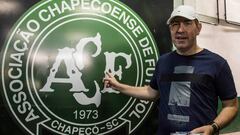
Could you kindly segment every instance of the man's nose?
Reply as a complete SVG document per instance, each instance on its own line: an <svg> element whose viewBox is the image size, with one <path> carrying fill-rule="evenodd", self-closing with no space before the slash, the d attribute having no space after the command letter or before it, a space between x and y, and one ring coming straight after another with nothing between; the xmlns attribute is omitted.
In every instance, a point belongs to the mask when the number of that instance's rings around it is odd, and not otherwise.
<svg viewBox="0 0 240 135"><path fill-rule="evenodd" d="M180 22L179 27L177 30L177 32L184 32L185 31L185 27L183 22Z"/></svg>

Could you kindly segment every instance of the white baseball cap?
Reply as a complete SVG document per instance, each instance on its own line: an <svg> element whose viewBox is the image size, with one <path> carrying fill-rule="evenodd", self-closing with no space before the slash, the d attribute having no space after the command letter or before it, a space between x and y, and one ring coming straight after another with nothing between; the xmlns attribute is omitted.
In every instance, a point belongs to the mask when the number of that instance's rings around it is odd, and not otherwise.
<svg viewBox="0 0 240 135"><path fill-rule="evenodd" d="M172 12L170 17L167 21L167 24L171 24L169 23L171 22L173 18L177 17L177 16L186 18L190 20L192 20L197 19L197 15L193 7L186 5L181 5L179 6L172 11L174 12Z"/></svg>

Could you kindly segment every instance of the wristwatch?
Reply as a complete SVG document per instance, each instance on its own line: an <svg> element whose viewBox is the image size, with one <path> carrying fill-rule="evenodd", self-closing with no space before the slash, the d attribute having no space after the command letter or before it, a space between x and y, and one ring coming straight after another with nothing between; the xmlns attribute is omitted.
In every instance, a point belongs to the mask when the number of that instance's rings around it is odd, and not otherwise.
<svg viewBox="0 0 240 135"><path fill-rule="evenodd" d="M219 125L215 122L213 120L210 124L213 129L213 135L218 134L220 129Z"/></svg>

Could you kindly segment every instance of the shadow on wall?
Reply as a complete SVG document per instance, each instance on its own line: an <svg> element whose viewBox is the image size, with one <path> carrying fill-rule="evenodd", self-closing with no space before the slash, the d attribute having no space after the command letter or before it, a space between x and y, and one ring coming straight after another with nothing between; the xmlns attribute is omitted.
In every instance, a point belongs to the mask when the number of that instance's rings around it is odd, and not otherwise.
<svg viewBox="0 0 240 135"><path fill-rule="evenodd" d="M148 26L153 35L158 46L158 47L160 54L161 55L167 52L171 51L172 47L169 29L166 23L167 20L173 8L173 1L153 0L149 1L145 0L138 1L120 0L125 3L141 16L141 17Z"/></svg>

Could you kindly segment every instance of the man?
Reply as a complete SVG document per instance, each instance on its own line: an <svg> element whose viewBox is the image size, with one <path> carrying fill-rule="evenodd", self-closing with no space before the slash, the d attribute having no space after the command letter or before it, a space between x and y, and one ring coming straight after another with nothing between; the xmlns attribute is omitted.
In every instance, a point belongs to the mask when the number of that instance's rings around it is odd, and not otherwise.
<svg viewBox="0 0 240 135"><path fill-rule="evenodd" d="M192 7L183 5L176 8L172 13L167 22L168 23L171 34L172 41L177 50L160 56L156 66L155 71L149 86L139 87L131 86L118 82L111 73L107 73L107 76L104 81L106 87L110 87L130 96L132 96L140 99L151 100L159 99L159 126L158 135L167 135L179 132L184 132L207 135L218 134L218 131L223 128L233 120L237 113L238 107L237 95L231 71L226 60L220 56L198 46L196 37L199 35L202 25L198 20L195 12ZM220 98L223 107L221 111L218 115L217 113L218 98Z"/></svg>

